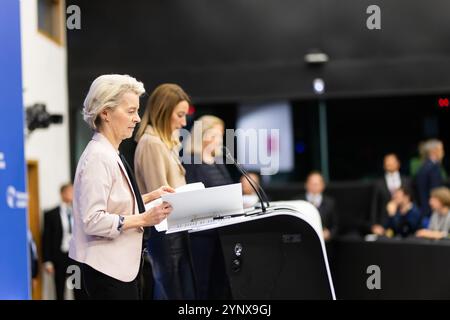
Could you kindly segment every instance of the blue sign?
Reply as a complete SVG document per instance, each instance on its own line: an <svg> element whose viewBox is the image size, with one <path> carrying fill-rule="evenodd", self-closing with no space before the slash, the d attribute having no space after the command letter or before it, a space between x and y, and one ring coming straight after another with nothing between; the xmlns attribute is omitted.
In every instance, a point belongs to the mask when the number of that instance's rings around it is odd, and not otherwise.
<svg viewBox="0 0 450 320"><path fill-rule="evenodd" d="M1 223L0 240L0 299L30 299L31 295L30 288L30 268L29 255L30 249L27 239L27 202L24 151L24 113L22 97L20 15L20 7L19 0L0 0L0 7L0 131L0 219Z"/></svg>

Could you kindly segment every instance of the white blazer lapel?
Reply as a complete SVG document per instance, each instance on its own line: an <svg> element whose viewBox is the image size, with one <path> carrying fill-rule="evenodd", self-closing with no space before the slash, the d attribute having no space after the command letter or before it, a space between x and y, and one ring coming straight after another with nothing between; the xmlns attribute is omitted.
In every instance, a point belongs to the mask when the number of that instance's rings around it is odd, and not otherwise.
<svg viewBox="0 0 450 320"><path fill-rule="evenodd" d="M96 132L92 138L92 139L101 143L108 147L109 152L111 152L111 155L114 156L122 172L126 179L132 194L134 198L134 206L135 210L134 210L133 214L135 214L137 206L137 202L135 193L130 180L128 176L127 172L121 160L117 151L110 143L105 136L98 132Z"/></svg>

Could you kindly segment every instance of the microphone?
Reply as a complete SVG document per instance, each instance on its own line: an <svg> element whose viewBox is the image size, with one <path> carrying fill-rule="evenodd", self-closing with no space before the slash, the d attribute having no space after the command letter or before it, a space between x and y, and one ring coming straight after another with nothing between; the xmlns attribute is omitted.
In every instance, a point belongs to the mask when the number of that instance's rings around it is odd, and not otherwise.
<svg viewBox="0 0 450 320"><path fill-rule="evenodd" d="M260 185L256 184L254 180L249 176L247 172L235 159L231 154L229 150L226 146L222 146L223 150L225 150L225 154L228 159L230 159L243 176L244 176L251 186L256 193L261 204L261 209L263 213L265 213L268 206L269 208L270 205L267 195L266 194ZM264 200L261 194L261 192L264 196ZM264 202L266 202L266 206L265 204ZM257 185L258 187L254 186Z"/></svg>

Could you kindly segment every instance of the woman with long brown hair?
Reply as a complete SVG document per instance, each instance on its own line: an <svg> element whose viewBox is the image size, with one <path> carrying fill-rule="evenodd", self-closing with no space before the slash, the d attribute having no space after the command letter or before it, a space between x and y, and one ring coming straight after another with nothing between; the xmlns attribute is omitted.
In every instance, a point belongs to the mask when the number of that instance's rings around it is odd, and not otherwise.
<svg viewBox="0 0 450 320"><path fill-rule="evenodd" d="M185 170L182 165L178 153L180 145L179 138L179 130L186 125L186 117L189 108L190 98L178 85L169 83L160 85L154 90L149 99L138 131L136 135L137 146L134 160L136 177L139 188L144 192L155 189L154 186L167 185L176 188L186 184L185 175ZM189 251L188 232L181 232L170 234L158 232L152 227L148 245L152 265L154 281L154 299L195 299L195 294L192 266Z"/></svg>

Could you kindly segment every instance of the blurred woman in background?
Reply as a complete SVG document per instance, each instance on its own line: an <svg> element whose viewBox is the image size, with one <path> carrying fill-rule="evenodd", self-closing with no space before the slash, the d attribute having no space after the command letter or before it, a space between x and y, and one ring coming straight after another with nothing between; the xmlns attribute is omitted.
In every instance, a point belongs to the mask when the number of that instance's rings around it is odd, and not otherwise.
<svg viewBox="0 0 450 320"><path fill-rule="evenodd" d="M422 229L417 231L416 236L419 237L431 239L440 239L447 238L450 231L450 190L446 187L440 187L432 190L431 195L429 200L429 204L433 212L427 229Z"/></svg>
<svg viewBox="0 0 450 320"><path fill-rule="evenodd" d="M206 188L224 185L233 183L225 164L223 164L222 154L223 138L225 126L223 121L217 117L210 115L205 115L196 120L185 143L184 154L184 159L190 159L183 163L186 170L186 179L188 183L203 182ZM231 297L228 279L226 275L225 264L221 245L217 230L212 230L199 232L190 234L192 255L196 281L197 295L198 299L227 299Z"/></svg>

